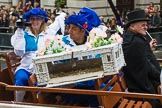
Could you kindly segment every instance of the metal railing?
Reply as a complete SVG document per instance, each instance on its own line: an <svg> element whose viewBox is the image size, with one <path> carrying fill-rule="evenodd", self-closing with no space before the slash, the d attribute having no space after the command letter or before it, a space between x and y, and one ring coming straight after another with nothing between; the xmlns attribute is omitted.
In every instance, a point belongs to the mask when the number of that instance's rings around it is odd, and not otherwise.
<svg viewBox="0 0 162 108"><path fill-rule="evenodd" d="M12 34L13 36L14 30L15 29L11 29L10 27L0 27L0 50L1 52L5 50L12 50L13 48L11 45L11 40L10 42L11 39Z"/></svg>
<svg viewBox="0 0 162 108"><path fill-rule="evenodd" d="M162 50L162 26L158 27L160 28L152 28L148 30L151 36L157 40L157 42L158 46L157 44L158 50Z"/></svg>

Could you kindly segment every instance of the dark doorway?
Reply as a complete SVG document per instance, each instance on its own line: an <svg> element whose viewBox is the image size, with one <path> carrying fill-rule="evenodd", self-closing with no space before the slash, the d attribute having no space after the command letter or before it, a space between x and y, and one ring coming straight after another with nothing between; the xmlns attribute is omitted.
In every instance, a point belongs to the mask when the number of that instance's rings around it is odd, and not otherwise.
<svg viewBox="0 0 162 108"><path fill-rule="evenodd" d="M120 13L120 14L123 18L124 20L127 13L128 12L134 9L134 0L117 0L116 2L116 6L118 10Z"/></svg>

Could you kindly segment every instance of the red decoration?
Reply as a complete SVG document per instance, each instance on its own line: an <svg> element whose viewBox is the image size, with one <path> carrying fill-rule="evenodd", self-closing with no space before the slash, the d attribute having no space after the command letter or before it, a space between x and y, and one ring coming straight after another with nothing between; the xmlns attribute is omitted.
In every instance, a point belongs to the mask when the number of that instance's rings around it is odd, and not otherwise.
<svg viewBox="0 0 162 108"><path fill-rule="evenodd" d="M88 24L85 22L83 25L84 30L85 29L88 28Z"/></svg>

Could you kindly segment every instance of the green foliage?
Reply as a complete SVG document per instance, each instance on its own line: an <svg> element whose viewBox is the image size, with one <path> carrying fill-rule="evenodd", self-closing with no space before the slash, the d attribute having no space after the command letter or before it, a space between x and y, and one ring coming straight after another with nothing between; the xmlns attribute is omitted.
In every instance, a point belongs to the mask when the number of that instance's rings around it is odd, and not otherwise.
<svg viewBox="0 0 162 108"><path fill-rule="evenodd" d="M97 47L107 45L112 43L112 40L106 40L102 37L100 37L96 39L93 43L93 47Z"/></svg>

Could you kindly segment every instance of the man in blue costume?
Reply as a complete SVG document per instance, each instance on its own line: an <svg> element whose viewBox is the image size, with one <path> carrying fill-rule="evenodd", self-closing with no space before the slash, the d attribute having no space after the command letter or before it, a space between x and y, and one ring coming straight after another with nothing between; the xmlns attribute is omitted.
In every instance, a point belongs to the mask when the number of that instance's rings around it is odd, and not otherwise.
<svg viewBox="0 0 162 108"><path fill-rule="evenodd" d="M93 27L98 27L101 23L101 22L98 16L95 11L86 7L85 7L80 10L80 11L77 15L73 15L69 16L67 20L65 20L65 22L68 26L69 28L68 33L69 31L69 35L63 37L63 42L64 40L65 44L70 45L72 47L79 46L77 45L82 45L86 44L87 40L87 36L89 35L90 29L91 31ZM95 96L77 95L67 95L63 96L65 100L65 103L79 104L87 106L96 107L99 105L98 102L97 97ZM74 88L81 89L95 89L94 85L94 80L90 80L90 81L81 82L77 83L76 84ZM88 59L92 57L90 56L88 56ZM98 57L98 55L95 56ZM78 58L81 59L83 58Z"/></svg>
<svg viewBox="0 0 162 108"><path fill-rule="evenodd" d="M86 7L85 7L80 10L80 11L77 15L73 15L69 16L67 20L65 20L65 23L69 26L69 30L68 31L69 35L65 36L63 39L64 43L73 47L74 46L81 45L85 44L87 40L87 36L89 35L90 29L91 31L93 27L98 27L101 23L101 22L98 16L95 11Z"/></svg>

